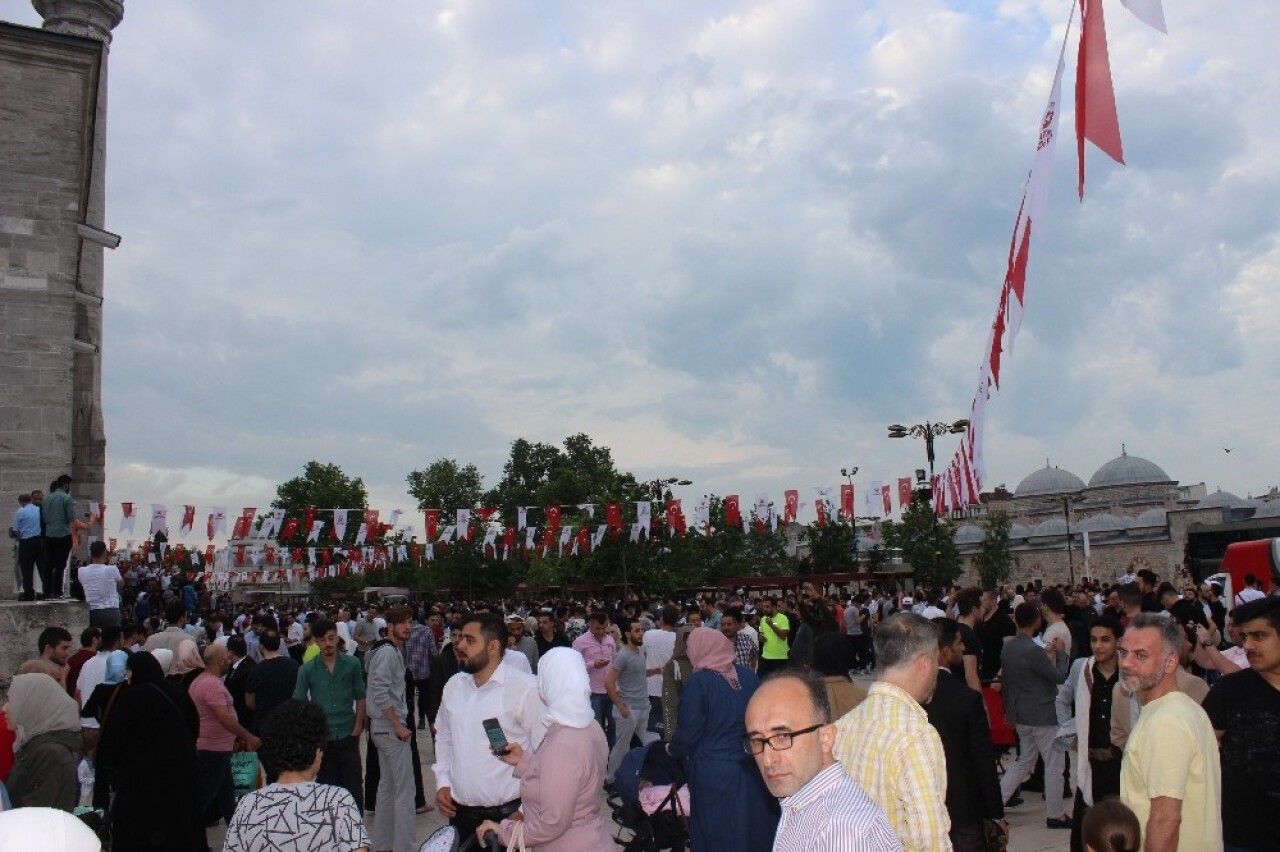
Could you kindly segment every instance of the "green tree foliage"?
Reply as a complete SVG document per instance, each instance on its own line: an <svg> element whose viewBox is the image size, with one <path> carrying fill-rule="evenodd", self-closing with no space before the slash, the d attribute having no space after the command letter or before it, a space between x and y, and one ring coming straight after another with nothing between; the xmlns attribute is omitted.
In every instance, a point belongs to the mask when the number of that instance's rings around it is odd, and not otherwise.
<svg viewBox="0 0 1280 852"><path fill-rule="evenodd" d="M856 549L857 536L855 527L850 522L832 521L823 526L812 524L805 526L803 534L809 545L809 568L811 572L820 574L852 572L857 570Z"/></svg>
<svg viewBox="0 0 1280 852"><path fill-rule="evenodd" d="M433 508L443 510L442 523L450 523L455 510L462 508L474 508L479 505L483 487L481 474L473 463L463 466L453 459L438 459L423 470L414 470L407 475L408 491L418 502L418 510Z"/></svg>
<svg viewBox="0 0 1280 852"><path fill-rule="evenodd" d="M286 509L289 516L301 515L308 508L331 510L337 508L365 510L368 506L368 493L361 478L348 477L337 464L310 461L305 465L303 475L289 480L279 485L271 506Z"/></svg>
<svg viewBox="0 0 1280 852"><path fill-rule="evenodd" d="M1017 562L1010 549L1010 538L1011 520L1005 512L990 512L983 522L984 536L973 562L979 578L979 585L986 590L993 590L998 586L1008 581Z"/></svg>
<svg viewBox="0 0 1280 852"><path fill-rule="evenodd" d="M901 549L905 561L911 565L916 583L938 588L952 585L961 572L960 558L953 541L954 525L950 519L937 519L931 505L926 499L913 500L898 522L886 521L882 526L882 536L887 547Z"/></svg>

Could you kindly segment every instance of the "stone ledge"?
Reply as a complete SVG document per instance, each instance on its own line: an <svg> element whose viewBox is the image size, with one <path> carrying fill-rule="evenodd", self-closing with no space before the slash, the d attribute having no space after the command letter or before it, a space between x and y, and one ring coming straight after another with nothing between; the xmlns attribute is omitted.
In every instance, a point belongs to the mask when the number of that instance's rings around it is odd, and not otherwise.
<svg viewBox="0 0 1280 852"><path fill-rule="evenodd" d="M62 626L72 634L72 653L79 649L79 635L88 625L88 606L83 602L74 599L42 602L0 602L0 705L2 705L14 673L22 662L37 657L37 645L39 634L48 626Z"/></svg>

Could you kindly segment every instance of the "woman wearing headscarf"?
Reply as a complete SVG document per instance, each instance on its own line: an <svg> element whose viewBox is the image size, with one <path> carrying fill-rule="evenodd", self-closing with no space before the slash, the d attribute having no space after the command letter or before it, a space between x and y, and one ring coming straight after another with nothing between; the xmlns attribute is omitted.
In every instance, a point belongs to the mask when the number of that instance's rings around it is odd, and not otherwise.
<svg viewBox="0 0 1280 852"><path fill-rule="evenodd" d="M814 644L813 657L813 671L820 679L825 689L833 721L838 719L866 698L867 691L852 681L849 674L855 663L854 653L847 637L836 632L829 632L818 637Z"/></svg>
<svg viewBox="0 0 1280 852"><path fill-rule="evenodd" d="M125 684L126 665L129 655L127 651L117 650L110 653L107 658L103 681L96 686L86 701L80 715L85 718L93 718L101 725L114 701L114 696Z"/></svg>
<svg viewBox="0 0 1280 852"><path fill-rule="evenodd" d="M664 730L664 739L669 742L672 738L677 727L679 716L680 694L684 684L692 673L692 665L689 660L687 649L687 637L694 628L690 626L681 626L678 631L673 650L672 657L664 667L662 677L662 703Z"/></svg>
<svg viewBox="0 0 1280 852"><path fill-rule="evenodd" d="M64 811L42 807L25 807L0 814L0 852L26 852L37 849L44 849L59 852L100 852L102 845L95 833L81 820Z"/></svg>
<svg viewBox="0 0 1280 852"><path fill-rule="evenodd" d="M202 815L199 807L198 768L195 745L199 722L194 707L182 686L166 681L159 662L151 654L143 652L130 656L126 668L129 685L121 690L102 727L97 754L97 778L94 786L111 787L114 797L110 817L114 852L134 852L138 850L173 850L177 852L202 852L206 847Z"/></svg>
<svg viewBox="0 0 1280 852"><path fill-rule="evenodd" d="M528 849L562 852L598 852L617 848L601 814L600 796L608 758L608 748L602 728L596 723L590 700L590 684L580 653L569 648L553 648L539 660L538 682L540 695L546 707L543 717L547 727L545 736L529 755L513 742L502 760L515 767L514 776L520 780L521 819L504 819L500 825L487 820L477 828L479 839L489 831L497 831L504 846L510 846L521 831Z"/></svg>
<svg viewBox="0 0 1280 852"><path fill-rule="evenodd" d="M46 674L32 673L14 676L4 714L10 728L16 735L15 760L7 781L9 796L14 807L44 807L70 811L76 806L76 770L81 748L79 706L54 679Z"/></svg>
<svg viewBox="0 0 1280 852"><path fill-rule="evenodd" d="M184 691L189 689L191 684L204 671L204 663L197 645L193 640L182 640L178 645L177 649L167 675L167 679L180 685Z"/></svg>
<svg viewBox="0 0 1280 852"><path fill-rule="evenodd" d="M742 748L746 733L744 721L746 706L760 682L755 673L734 663L734 650L731 641L716 629L696 628L687 637L687 649L693 672L682 689L678 729L667 747L672 756L685 759L690 791L692 848L696 850L731 849L743 852L768 852L772 847L780 812L777 799L766 789L752 757Z"/></svg>

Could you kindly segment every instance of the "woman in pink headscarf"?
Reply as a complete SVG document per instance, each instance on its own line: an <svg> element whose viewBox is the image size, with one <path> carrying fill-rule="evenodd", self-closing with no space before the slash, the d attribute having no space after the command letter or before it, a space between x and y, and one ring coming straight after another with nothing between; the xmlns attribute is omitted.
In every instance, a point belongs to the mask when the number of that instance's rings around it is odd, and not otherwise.
<svg viewBox="0 0 1280 852"><path fill-rule="evenodd" d="M717 630L699 627L688 634L687 649L693 670L680 695L679 724L668 748L670 755L684 759L689 781L693 849L734 849L742 852L771 851L779 816L778 800L766 789L752 757L743 748L746 733L744 721L746 706L760 682L754 672L735 664L732 642Z"/></svg>

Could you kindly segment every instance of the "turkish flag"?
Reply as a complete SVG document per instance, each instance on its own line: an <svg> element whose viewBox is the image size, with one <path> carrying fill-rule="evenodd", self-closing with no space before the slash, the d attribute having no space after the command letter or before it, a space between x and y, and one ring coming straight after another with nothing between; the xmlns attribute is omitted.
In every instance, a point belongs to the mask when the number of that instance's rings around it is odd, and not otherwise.
<svg viewBox="0 0 1280 852"><path fill-rule="evenodd" d="M504 534L503 542L508 558L514 553L516 542L516 531L514 527L506 527Z"/></svg>
<svg viewBox="0 0 1280 852"><path fill-rule="evenodd" d="M585 555L588 551L589 547L589 526L584 524L576 533L577 552L581 555Z"/></svg>
<svg viewBox="0 0 1280 852"><path fill-rule="evenodd" d="M840 486L840 491L841 511L847 519L853 520L855 514L854 510L855 486L847 483Z"/></svg>
<svg viewBox="0 0 1280 852"><path fill-rule="evenodd" d="M276 562L276 551L274 547L269 546L265 548L265 561L269 564Z"/></svg>
<svg viewBox="0 0 1280 852"><path fill-rule="evenodd" d="M215 557L215 549L214 545L210 544L206 546L204 560L206 564L211 566L213 564Z"/></svg>
<svg viewBox="0 0 1280 852"><path fill-rule="evenodd" d="M557 505L553 506L548 506L544 508L544 513L547 525L553 529L558 529L561 521L561 507Z"/></svg>
<svg viewBox="0 0 1280 852"><path fill-rule="evenodd" d="M190 534L194 521L196 507L193 505L184 505L183 510L183 516L179 531L180 535L185 536Z"/></svg>
<svg viewBox="0 0 1280 852"><path fill-rule="evenodd" d="M818 527L825 527L827 520L827 514L826 510L827 502L824 498L819 498L814 501Z"/></svg>
<svg viewBox="0 0 1280 852"><path fill-rule="evenodd" d="M429 509L424 511L425 521L425 532L427 541L432 542L438 537L438 530L440 511L439 509Z"/></svg>
<svg viewBox="0 0 1280 852"><path fill-rule="evenodd" d="M242 567L245 563L245 545L240 545L236 547L234 554L235 564Z"/></svg>
<svg viewBox="0 0 1280 852"><path fill-rule="evenodd" d="M369 535L376 536L379 523L379 511L375 509L373 510L365 510L363 514L364 516L364 522L367 526Z"/></svg>
<svg viewBox="0 0 1280 852"><path fill-rule="evenodd" d="M784 501L783 523L788 524L795 523L798 515L798 490L784 490Z"/></svg>
<svg viewBox="0 0 1280 852"><path fill-rule="evenodd" d="M891 514L892 510L890 488L886 485L881 485L881 495L884 514L886 517Z"/></svg>
<svg viewBox="0 0 1280 852"><path fill-rule="evenodd" d="M725 522L727 526L739 527L742 523L741 516L739 495L726 495L724 499Z"/></svg>
<svg viewBox="0 0 1280 852"><path fill-rule="evenodd" d="M244 538L248 537L256 511L256 507L247 507L242 510L241 516L236 520L233 529L232 538Z"/></svg>
<svg viewBox="0 0 1280 852"><path fill-rule="evenodd" d="M667 525L669 534L673 534L684 535L686 531L686 525L682 510L680 499L671 498L667 502Z"/></svg>
<svg viewBox="0 0 1280 852"><path fill-rule="evenodd" d="M1083 22L1078 54L1076 89L1076 116L1079 171L1078 194L1083 197L1085 174L1085 139L1089 140L1119 164L1124 164L1123 153L1107 45L1102 0L1080 0Z"/></svg>
<svg viewBox="0 0 1280 852"><path fill-rule="evenodd" d="M482 522L487 522L494 513L498 512L497 508L491 507L485 507L476 510Z"/></svg>
<svg viewBox="0 0 1280 852"><path fill-rule="evenodd" d="M295 518L286 520L279 538L283 541L290 540L296 536L300 522Z"/></svg>
<svg viewBox="0 0 1280 852"><path fill-rule="evenodd" d="M616 531L620 531L622 527L622 517L621 504L617 502L606 503L606 526L611 530Z"/></svg>
<svg viewBox="0 0 1280 852"><path fill-rule="evenodd" d="M910 477L900 477L898 480L898 493L900 508L904 511L910 506L912 495L912 481Z"/></svg>

